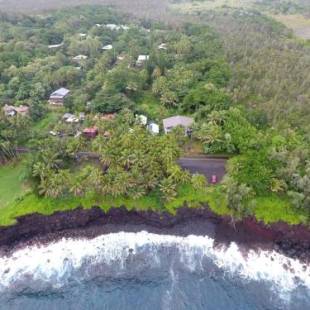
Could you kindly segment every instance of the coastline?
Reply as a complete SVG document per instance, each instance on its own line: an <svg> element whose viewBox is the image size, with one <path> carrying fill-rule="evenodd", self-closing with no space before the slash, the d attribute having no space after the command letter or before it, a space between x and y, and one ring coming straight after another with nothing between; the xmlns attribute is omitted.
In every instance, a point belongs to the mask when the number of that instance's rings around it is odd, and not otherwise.
<svg viewBox="0 0 310 310"><path fill-rule="evenodd" d="M47 244L65 238L93 238L105 234L121 232L137 232L144 231L161 235L174 235L178 236L199 235L207 235L213 238L218 245L228 245L232 242L236 242L241 247L254 249L273 249L290 257L299 259L306 262L310 262L310 230L307 226L297 225L290 226L284 223L277 223L268 226L251 218L246 218L232 224L230 217L222 217L215 214L207 207L195 209L184 207L179 209L175 216L165 212L160 213L151 211L129 211L123 207L111 209L106 213L97 207L86 209L79 208L69 211L58 212L48 216L37 214L28 215L18 218L15 225L7 227L0 227L0 253L7 254L16 249L36 244Z"/></svg>

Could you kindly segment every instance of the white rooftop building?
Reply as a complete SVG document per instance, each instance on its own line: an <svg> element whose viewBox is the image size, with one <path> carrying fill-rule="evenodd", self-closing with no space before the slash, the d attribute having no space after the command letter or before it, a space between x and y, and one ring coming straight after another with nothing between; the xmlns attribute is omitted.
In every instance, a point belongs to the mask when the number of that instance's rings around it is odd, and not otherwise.
<svg viewBox="0 0 310 310"><path fill-rule="evenodd" d="M102 47L102 50L112 50L113 48L114 47L110 44L108 45L106 45Z"/></svg>
<svg viewBox="0 0 310 310"><path fill-rule="evenodd" d="M144 115L136 115L136 119L139 123L139 124L143 125L147 125L147 121L148 121L147 117Z"/></svg>
<svg viewBox="0 0 310 310"><path fill-rule="evenodd" d="M149 55L139 55L137 60L136 62L136 66L142 66L145 62L149 60Z"/></svg>
<svg viewBox="0 0 310 310"><path fill-rule="evenodd" d="M81 120L73 114L69 113L65 113L63 116L63 120L67 123L77 123Z"/></svg>
<svg viewBox="0 0 310 310"><path fill-rule="evenodd" d="M74 59L72 60L77 61L85 60L89 57L85 55L78 55L72 58Z"/></svg>
<svg viewBox="0 0 310 310"><path fill-rule="evenodd" d="M105 27L111 30L119 30L120 28L121 27L115 24L106 24Z"/></svg>
<svg viewBox="0 0 310 310"><path fill-rule="evenodd" d="M53 49L58 48L64 45L63 41L62 43L59 44L49 45L48 46L49 49Z"/></svg>
<svg viewBox="0 0 310 310"><path fill-rule="evenodd" d="M148 128L149 132L150 132L155 135L159 134L160 130L159 125L155 123L150 123L148 126Z"/></svg>
<svg viewBox="0 0 310 310"><path fill-rule="evenodd" d="M161 43L158 47L159 50L167 50L167 44L165 43Z"/></svg>
<svg viewBox="0 0 310 310"><path fill-rule="evenodd" d="M126 31L130 29L130 27L125 25L108 24L107 24L105 25L103 25L107 28L111 30L116 30L116 31L120 30L124 30Z"/></svg>
<svg viewBox="0 0 310 310"><path fill-rule="evenodd" d="M121 29L125 30L126 31L130 29L130 27L125 25L121 25Z"/></svg>

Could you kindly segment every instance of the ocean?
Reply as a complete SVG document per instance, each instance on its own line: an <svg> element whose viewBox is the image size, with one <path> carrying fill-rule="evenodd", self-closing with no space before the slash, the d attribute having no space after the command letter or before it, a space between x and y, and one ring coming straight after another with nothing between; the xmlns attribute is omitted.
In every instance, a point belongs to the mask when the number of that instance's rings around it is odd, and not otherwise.
<svg viewBox="0 0 310 310"><path fill-rule="evenodd" d="M43 309L84 309L164 310L201 309L219 310L292 309L301 310L310 309L310 266L296 259L290 258L273 250L252 250L239 246L233 242L228 245L216 244L211 237L190 235L185 237L169 235L160 235L142 231L137 233L121 232L101 235L91 239L82 238L78 239L66 238L43 245L33 245L18 249L8 255L0 257L0 309L20 309L24 310Z"/></svg>

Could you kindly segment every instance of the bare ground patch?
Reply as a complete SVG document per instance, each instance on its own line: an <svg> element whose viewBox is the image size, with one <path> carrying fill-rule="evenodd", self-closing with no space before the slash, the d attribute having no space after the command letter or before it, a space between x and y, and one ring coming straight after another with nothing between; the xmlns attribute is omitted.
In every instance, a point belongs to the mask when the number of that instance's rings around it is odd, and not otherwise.
<svg viewBox="0 0 310 310"><path fill-rule="evenodd" d="M294 14L290 15L272 15L272 17L294 31L295 35L301 38L306 39L310 39L310 18L297 14Z"/></svg>

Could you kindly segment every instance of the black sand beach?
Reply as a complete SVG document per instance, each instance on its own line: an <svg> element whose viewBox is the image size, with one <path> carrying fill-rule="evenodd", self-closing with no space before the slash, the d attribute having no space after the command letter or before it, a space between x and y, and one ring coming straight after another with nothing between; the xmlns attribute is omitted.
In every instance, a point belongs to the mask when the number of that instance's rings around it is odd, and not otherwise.
<svg viewBox="0 0 310 310"><path fill-rule="evenodd" d="M310 261L310 229L300 225L290 226L284 223L279 223L267 226L251 218L246 219L232 223L231 218L218 216L211 212L208 207L196 209L190 209L186 207L179 209L176 215L146 211L129 211L124 208L111 209L107 214L97 207L87 210L80 208L71 211L61 212L48 216L36 214L20 217L16 225L0 228L0 246L1 252L9 252L18 248L35 244L46 244L64 238L92 238L99 235L122 231L129 232L145 231L158 234L185 236L190 235L207 235L215 239L216 243L220 245L236 242L241 247L256 249L274 249L288 256L301 259L305 261Z"/></svg>

